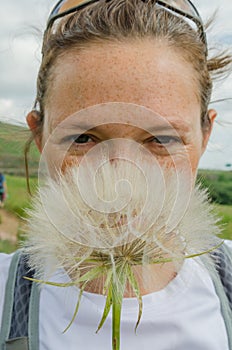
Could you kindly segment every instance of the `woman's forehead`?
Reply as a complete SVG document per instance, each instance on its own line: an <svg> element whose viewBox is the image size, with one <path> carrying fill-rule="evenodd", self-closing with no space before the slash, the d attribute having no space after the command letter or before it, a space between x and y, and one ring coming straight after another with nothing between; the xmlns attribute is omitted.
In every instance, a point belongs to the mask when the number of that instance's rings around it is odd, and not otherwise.
<svg viewBox="0 0 232 350"><path fill-rule="evenodd" d="M92 48L83 52L71 51L67 55L60 57L53 72L53 81L50 87L45 112L54 120L61 120L71 115L77 111L92 106L112 102L122 102L135 104L146 107L165 117L168 116L185 116L192 113L193 108L196 114L196 106L200 111L200 102L198 94L198 85L191 65L187 63L170 49L166 49L147 42L138 44L106 46Z"/></svg>

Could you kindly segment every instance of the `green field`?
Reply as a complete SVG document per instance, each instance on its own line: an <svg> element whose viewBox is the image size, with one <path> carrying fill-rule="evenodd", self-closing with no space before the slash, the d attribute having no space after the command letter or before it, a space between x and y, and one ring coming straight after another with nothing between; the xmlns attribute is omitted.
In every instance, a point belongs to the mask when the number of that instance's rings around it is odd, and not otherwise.
<svg viewBox="0 0 232 350"><path fill-rule="evenodd" d="M9 196L7 200L5 208L9 211L12 212L21 217L25 216L25 212L24 209L30 206L30 201L31 197L28 195L27 191L26 182L25 178L11 175L7 175L6 178L9 192ZM216 205L216 210L221 220L220 224L223 228L223 232L222 237L226 239L232 239L232 206L226 205L220 205ZM9 252L13 251L18 247L7 241L0 241L0 251ZM36 189L37 182L35 178L30 179L32 191ZM1 221L1 215L0 218Z"/></svg>
<svg viewBox="0 0 232 350"><path fill-rule="evenodd" d="M221 218L221 222L223 231L222 234L223 238L232 240L232 206L224 205L217 205L217 212Z"/></svg>
<svg viewBox="0 0 232 350"><path fill-rule="evenodd" d="M5 209L13 214L19 218L23 218L26 216L25 209L30 207L30 203L31 197L28 193L27 188L26 181L24 177L14 176L10 175L6 175L6 178L8 190L8 197L5 205ZM16 250L18 246L7 240L0 240L0 252L10 253ZM30 178L31 187L32 191L35 190L38 181L34 178ZM19 226L18 237L20 240L21 230ZM0 212L0 224L1 222L1 210Z"/></svg>
<svg viewBox="0 0 232 350"><path fill-rule="evenodd" d="M25 172L24 168L24 150L27 140L30 138L31 134L30 132L25 126L13 125L0 122L0 170L7 174L24 176ZM34 176L36 176L38 167L39 153L33 143L32 145L29 159L29 163L30 173Z"/></svg>
<svg viewBox="0 0 232 350"><path fill-rule="evenodd" d="M232 205L232 171L207 170L199 170L198 175L198 179L202 185L202 186L207 188L210 196L213 201L219 204L225 205Z"/></svg>
<svg viewBox="0 0 232 350"><path fill-rule="evenodd" d="M9 175L6 175L6 178L8 190L8 197L6 202L5 209L21 217L25 215L24 209L29 206L30 200L31 198L27 190L27 185L25 177L21 177ZM37 182L36 178L31 178L30 181L30 186L32 190L33 191L36 187Z"/></svg>

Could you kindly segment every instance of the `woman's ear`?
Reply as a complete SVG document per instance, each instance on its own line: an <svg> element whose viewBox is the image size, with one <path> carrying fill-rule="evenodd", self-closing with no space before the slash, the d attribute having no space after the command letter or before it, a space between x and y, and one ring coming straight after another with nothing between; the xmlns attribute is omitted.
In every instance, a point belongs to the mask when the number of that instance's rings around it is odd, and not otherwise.
<svg viewBox="0 0 232 350"><path fill-rule="evenodd" d="M40 113L37 111L33 110L29 113L28 114L26 118L27 122L27 123L34 137L34 140L40 153L42 152L42 122Z"/></svg>
<svg viewBox="0 0 232 350"><path fill-rule="evenodd" d="M217 111L213 109L211 109L207 112L209 124L206 130L203 131L203 139L202 150L202 154L203 154L206 148L212 131L215 118L217 117Z"/></svg>

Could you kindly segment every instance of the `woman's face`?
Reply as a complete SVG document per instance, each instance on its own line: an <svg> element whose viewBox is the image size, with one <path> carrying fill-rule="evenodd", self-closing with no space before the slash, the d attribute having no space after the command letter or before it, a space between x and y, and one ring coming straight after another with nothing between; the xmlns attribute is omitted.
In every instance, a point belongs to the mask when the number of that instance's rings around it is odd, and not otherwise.
<svg viewBox="0 0 232 350"><path fill-rule="evenodd" d="M62 124L61 131L65 129L65 123L69 116L87 107L104 103L115 102L121 102L143 106L153 111L153 115L145 113L132 122L128 120L128 116L120 116L117 122L108 119L94 120L93 127L82 135L72 135L74 143L67 151L62 162L62 168L79 161L95 146L107 140L118 139L130 139L142 145L151 152L151 156L155 156L161 165L169 167L176 166L185 168L187 156L194 177L201 156L207 144L210 131L202 133L200 117L201 111L199 91L197 76L190 63L186 62L177 51L160 41L147 40L139 41L128 43L110 43L91 45L80 52L74 49L59 57L52 69L45 106L44 124L42 137L37 137L36 141L40 152L52 133ZM53 164L60 168L59 151L56 146L52 151L52 141L50 146ZM37 117L31 112L27 118L29 126L33 128ZM212 123L217 113L211 109L208 114ZM79 123L77 114L75 122ZM90 115L88 123L92 121Z"/></svg>

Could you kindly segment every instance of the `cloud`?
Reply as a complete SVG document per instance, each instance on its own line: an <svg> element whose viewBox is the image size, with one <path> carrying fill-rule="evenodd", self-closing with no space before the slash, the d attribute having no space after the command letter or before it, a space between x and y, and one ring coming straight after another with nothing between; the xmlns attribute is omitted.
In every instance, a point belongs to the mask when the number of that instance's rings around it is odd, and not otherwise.
<svg viewBox="0 0 232 350"><path fill-rule="evenodd" d="M38 65L38 61L36 58L35 53L38 48L34 40L29 38L25 41L24 38L18 38L14 43L14 45L10 51L0 56L0 60L1 68L4 73L1 75L0 82L0 96L6 98L9 96L16 98L19 96L23 97L24 94L27 95L32 93L32 88L34 84L36 77L36 70ZM7 55L8 61L6 58Z"/></svg>
<svg viewBox="0 0 232 350"><path fill-rule="evenodd" d="M11 110L13 105L13 100L7 99L0 99L0 115L6 115L10 112L8 111Z"/></svg>
<svg viewBox="0 0 232 350"><path fill-rule="evenodd" d="M42 37L42 33L51 4L49 0L23 0L19 1L9 0L1 5L0 20L1 25L0 38L0 64L1 68L0 83L0 118L4 117L21 120L24 120L26 112L31 108L35 97L36 79L40 58L40 49Z"/></svg>

